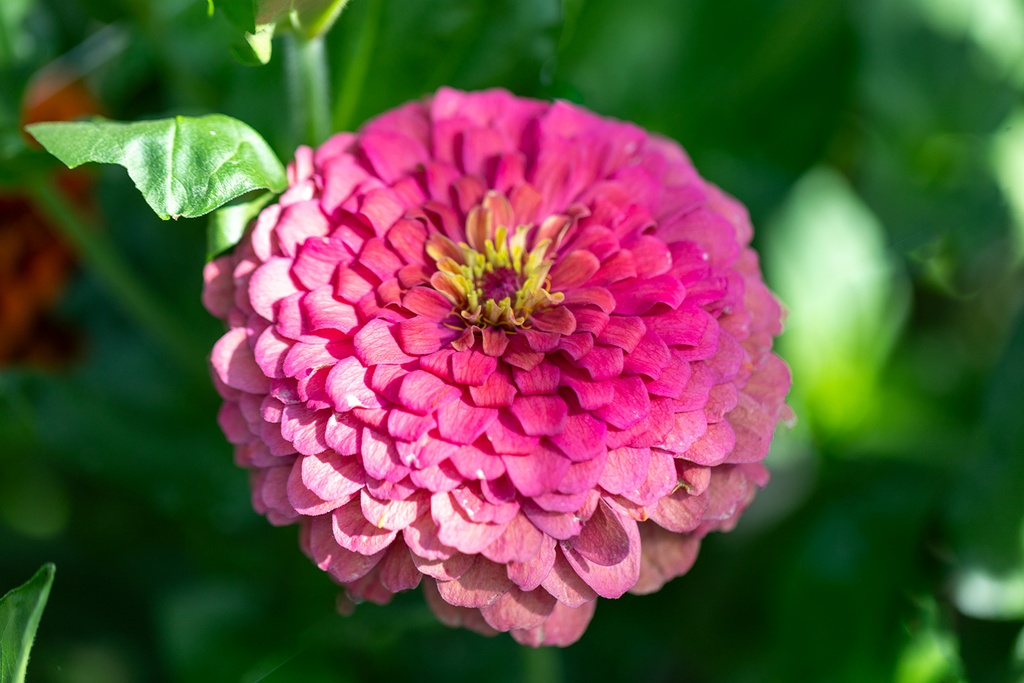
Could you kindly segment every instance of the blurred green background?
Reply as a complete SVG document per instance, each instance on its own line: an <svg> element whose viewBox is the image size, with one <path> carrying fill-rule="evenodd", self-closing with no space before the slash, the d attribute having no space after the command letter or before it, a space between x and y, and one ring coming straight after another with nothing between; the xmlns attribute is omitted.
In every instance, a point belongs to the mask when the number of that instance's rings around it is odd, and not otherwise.
<svg viewBox="0 0 1024 683"><path fill-rule="evenodd" d="M218 402L206 376L205 356L221 330L199 305L205 221L161 222L147 209L121 168L91 167L82 212L102 228L93 238L123 258L175 331L174 345L146 325L147 315L127 306L88 260L73 270L39 334L59 334L53 352L13 355L0 370L0 593L23 582L46 560L59 568L29 667L30 682L229 681L818 681L914 683L1024 681L1024 37L1024 0L353 0L326 39L333 125L341 130L444 84L469 89L503 85L521 95L569 98L605 115L629 119L682 142L702 174L748 204L768 280L790 311L779 349L793 369L797 427L780 431L768 460L774 477L731 534L708 538L694 569L653 596L602 601L584 639L564 651L522 649L506 636L489 639L439 626L416 592L342 618L334 613L335 586L298 551L295 528L273 528L250 509L247 485L214 421ZM26 149L18 131L26 92L43 75L70 69L108 117L124 120L220 111L250 123L288 160L302 136L288 115L288 47L277 40L268 66L243 66L232 54L242 37L220 11L209 17L205 0L4 0L0 6L0 199L17 197L29 175L50 162Z"/></svg>

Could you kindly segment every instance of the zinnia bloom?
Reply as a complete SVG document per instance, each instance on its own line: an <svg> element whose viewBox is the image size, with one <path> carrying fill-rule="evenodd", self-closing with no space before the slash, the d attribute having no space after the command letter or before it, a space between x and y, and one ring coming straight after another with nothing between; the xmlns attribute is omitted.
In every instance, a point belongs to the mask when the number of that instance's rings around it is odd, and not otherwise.
<svg viewBox="0 0 1024 683"><path fill-rule="evenodd" d="M299 523L306 554L345 588L348 600L386 603L394 593L422 585L429 605L443 622L487 633L506 631L526 645L568 645L582 636L598 598L651 592L689 569L707 532L730 529L768 475L762 464L791 380L783 362L771 352L772 337L780 331L780 308L762 281L745 208L699 176L679 145L566 103L519 99L504 91L466 93L444 89L424 101L410 103L369 122L359 134L338 134L317 150L301 149L289 170L290 188L264 211L233 255L210 262L205 273L205 305L230 328L211 352L215 382L225 401L218 417L240 464L251 471L254 506L274 524Z"/></svg>

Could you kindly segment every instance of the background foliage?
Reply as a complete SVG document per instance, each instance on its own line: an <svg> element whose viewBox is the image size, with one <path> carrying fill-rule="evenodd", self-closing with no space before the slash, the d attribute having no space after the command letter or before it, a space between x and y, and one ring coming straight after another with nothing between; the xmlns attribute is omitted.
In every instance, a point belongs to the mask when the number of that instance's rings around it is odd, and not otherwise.
<svg viewBox="0 0 1024 683"><path fill-rule="evenodd" d="M502 85L522 95L568 98L680 140L702 173L750 206L768 279L791 311L779 349L793 368L797 427L779 434L769 459L774 477L732 535L709 538L693 571L655 596L601 602L587 635L567 651L526 651L506 637L488 639L438 626L416 592L342 618L333 613L334 587L298 550L294 528L274 529L251 511L246 483L214 421L218 402L206 375L205 358L220 329L198 304L205 249L204 221L159 222L118 167L90 168L76 211L98 227L88 238L138 277L143 289L127 299L93 254L70 276L45 326L0 369L0 593L21 583L47 560L60 568L36 641L29 681L375 681L379 680L890 681L901 683L1024 681L1024 99L1024 2L1014 0L353 0L327 38L332 125L340 130L445 84L467 89ZM243 38L219 10L210 18L203 0L4 0L0 8L0 199L41 209L38 178L56 169L20 137L21 113L34 86L55 74L84 87L100 112L119 121L222 112L253 125L286 160L309 132L295 122L287 94L295 59L276 47L268 65L248 68L231 55ZM0 232L14 223L14 210L0 207ZM9 239L0 243L0 265L13 260ZM0 270L0 287L13 292L11 272Z"/></svg>

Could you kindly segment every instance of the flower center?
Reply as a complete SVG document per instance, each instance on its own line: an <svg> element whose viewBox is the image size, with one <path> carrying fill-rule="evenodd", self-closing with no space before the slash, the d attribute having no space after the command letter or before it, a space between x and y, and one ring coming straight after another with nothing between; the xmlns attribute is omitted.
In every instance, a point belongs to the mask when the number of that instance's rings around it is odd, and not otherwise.
<svg viewBox="0 0 1024 683"><path fill-rule="evenodd" d="M492 326L514 329L525 325L533 312L541 307L560 303L565 298L561 292L549 292L549 272L553 262L546 258L551 241L545 239L527 249L529 226L519 225L510 236L508 226L513 220L512 209L504 195L489 193L480 206L474 207L467 219L467 242L456 243L441 234L432 235L426 245L427 252L435 260L438 270L431 277L431 285L446 296L457 308L461 317L469 323L483 327Z"/></svg>

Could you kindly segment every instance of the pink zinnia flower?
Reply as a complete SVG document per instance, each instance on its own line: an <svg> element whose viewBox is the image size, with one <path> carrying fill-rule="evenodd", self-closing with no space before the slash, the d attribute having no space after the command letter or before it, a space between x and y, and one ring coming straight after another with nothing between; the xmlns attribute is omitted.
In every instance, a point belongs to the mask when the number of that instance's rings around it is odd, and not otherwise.
<svg viewBox="0 0 1024 683"><path fill-rule="evenodd" d="M301 149L289 170L290 189L262 213L235 253L207 265L203 302L230 328L212 350L213 377L225 401L219 419L240 464L251 471L254 506L274 524L300 523L304 551L345 588L348 599L386 603L394 593L423 585L428 603L443 622L484 632L507 631L522 644L568 645L582 636L598 598L651 592L688 570L706 533L730 528L768 476L762 464L791 380L783 362L771 352L772 337L780 331L780 308L762 281L747 213L736 201L700 178L679 145L566 103L519 99L504 91L466 93L445 89L424 101L410 103L369 122L359 134L338 134L317 150Z"/></svg>

